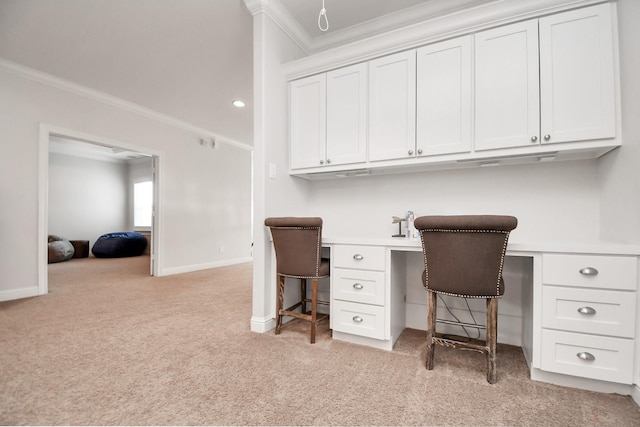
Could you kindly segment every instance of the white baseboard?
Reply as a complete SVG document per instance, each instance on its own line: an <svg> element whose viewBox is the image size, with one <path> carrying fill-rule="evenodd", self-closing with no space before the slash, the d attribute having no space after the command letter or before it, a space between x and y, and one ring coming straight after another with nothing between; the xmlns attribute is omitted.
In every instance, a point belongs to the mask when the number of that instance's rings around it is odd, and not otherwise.
<svg viewBox="0 0 640 427"><path fill-rule="evenodd" d="M637 386L610 382L574 376L543 371L534 367L531 371L531 380L545 382L567 387L577 388L602 393L614 393L624 395L633 395L633 389L636 389L636 394L638 390Z"/></svg>
<svg viewBox="0 0 640 427"><path fill-rule="evenodd" d="M631 395L631 396L638 406L640 406L640 385L636 384L634 384L633 386L632 384Z"/></svg>
<svg viewBox="0 0 640 427"><path fill-rule="evenodd" d="M239 258L221 261L200 264L190 265L179 267L166 268L162 268L159 273L159 276L165 276L209 269L222 267L232 265L249 262L253 261L252 257L245 257L243 258Z"/></svg>
<svg viewBox="0 0 640 427"><path fill-rule="evenodd" d="M39 295L39 288L37 286L33 287L12 290L0 291L0 301L8 301L37 296Z"/></svg>
<svg viewBox="0 0 640 427"><path fill-rule="evenodd" d="M253 316L251 319L251 332L263 333L275 328L275 320L271 317L259 317Z"/></svg>

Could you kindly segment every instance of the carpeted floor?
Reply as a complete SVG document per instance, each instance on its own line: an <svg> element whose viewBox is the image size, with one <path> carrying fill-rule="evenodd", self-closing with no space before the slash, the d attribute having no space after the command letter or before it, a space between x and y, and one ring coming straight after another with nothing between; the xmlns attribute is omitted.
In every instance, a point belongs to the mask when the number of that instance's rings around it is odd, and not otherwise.
<svg viewBox="0 0 640 427"><path fill-rule="evenodd" d="M77 259L49 266L49 295L0 304L0 425L414 425L640 426L640 409L629 396L595 393L531 381L520 348L509 346L499 346L498 384L487 384L482 354L437 347L434 371L424 369L424 332L406 329L392 353L332 340L327 322L320 328L317 344L309 345L306 324L297 321L284 327L281 335L251 333L249 327L251 312L251 263L160 278L149 277L149 257L117 259Z"/></svg>

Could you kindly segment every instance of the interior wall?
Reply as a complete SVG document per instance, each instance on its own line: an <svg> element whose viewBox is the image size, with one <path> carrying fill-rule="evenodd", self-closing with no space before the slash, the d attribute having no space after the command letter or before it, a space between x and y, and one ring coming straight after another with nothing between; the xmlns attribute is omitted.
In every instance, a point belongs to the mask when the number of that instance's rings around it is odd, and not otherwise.
<svg viewBox="0 0 640 427"><path fill-rule="evenodd" d="M621 242L640 244L640 170L638 166L640 155L640 102L637 95L640 91L640 82L638 78L640 74L640 29L637 24L640 13L640 2L633 0L617 0L618 14L621 91L621 118L623 146L613 155L603 160L601 167L601 197L602 213L601 226L603 238ZM634 376L636 402L640 400L640 339L636 339L636 364ZM636 337L640 337L640 313L636 317ZM637 294L637 306L640 307L640 288Z"/></svg>
<svg viewBox="0 0 640 427"><path fill-rule="evenodd" d="M598 239L599 207L598 168L595 160L491 167L391 175L370 176L312 182L310 204L325 220L325 235L340 237L390 237L398 231L398 224L392 224L392 216L404 216L409 209L417 215L488 214L514 215L519 219L518 227L511 234L510 241L534 242L539 241L592 241Z"/></svg>
<svg viewBox="0 0 640 427"><path fill-rule="evenodd" d="M89 240L91 248L100 235L110 232L129 230L129 197L128 168L127 164L88 159L59 153L49 153L49 194L48 201L49 209L48 222L49 234L53 234L72 240Z"/></svg>
<svg viewBox="0 0 640 427"><path fill-rule="evenodd" d="M38 257L40 242L38 236L39 213L40 129L43 124L113 141L114 146L135 147L137 151L158 154L160 163L159 212L161 219L156 237L161 248L157 259L159 276L251 260L251 151L222 144L216 150L198 145L202 136L151 116L139 113L129 107L123 108L111 98L103 98L94 92L32 72L17 71L13 68L0 67L0 147L4 155L0 158L0 191L3 207L0 211L0 225L4 243L0 248L0 301L37 295L39 270Z"/></svg>
<svg viewBox="0 0 640 427"><path fill-rule="evenodd" d="M626 243L640 243L640 172L638 165L640 154L640 100L637 95L640 91L640 82L638 78L640 74L640 29L637 24L640 16L640 3L636 0L617 0L618 13L621 95L621 121L623 146L602 160L600 167L601 204L602 214L601 223L602 235L604 239Z"/></svg>
<svg viewBox="0 0 640 427"><path fill-rule="evenodd" d="M254 17L254 163L254 245L253 314L251 324L252 330L262 332L271 328L275 299L275 292L272 246L268 230L264 226L264 218L271 216L287 216L306 215L308 210L308 183L292 178L288 176L288 130L286 117L288 117L288 84L282 72L281 65L302 57L303 53L271 18L264 13L258 12Z"/></svg>

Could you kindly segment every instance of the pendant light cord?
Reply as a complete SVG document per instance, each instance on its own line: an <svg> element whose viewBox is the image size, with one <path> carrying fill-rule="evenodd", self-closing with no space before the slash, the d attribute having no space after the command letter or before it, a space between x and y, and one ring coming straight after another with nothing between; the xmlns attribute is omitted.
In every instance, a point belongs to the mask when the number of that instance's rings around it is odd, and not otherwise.
<svg viewBox="0 0 640 427"><path fill-rule="evenodd" d="M324 32L328 30L329 26L324 0L322 2L322 8L320 11L318 19L318 26L320 30Z"/></svg>

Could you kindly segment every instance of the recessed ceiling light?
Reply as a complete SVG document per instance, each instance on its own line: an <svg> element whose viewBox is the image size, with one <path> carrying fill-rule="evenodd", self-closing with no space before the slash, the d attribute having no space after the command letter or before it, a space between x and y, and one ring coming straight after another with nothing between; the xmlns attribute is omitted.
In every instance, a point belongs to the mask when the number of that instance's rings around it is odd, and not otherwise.
<svg viewBox="0 0 640 427"><path fill-rule="evenodd" d="M241 108L245 107L245 103L241 100L236 100L232 102L235 107Z"/></svg>

